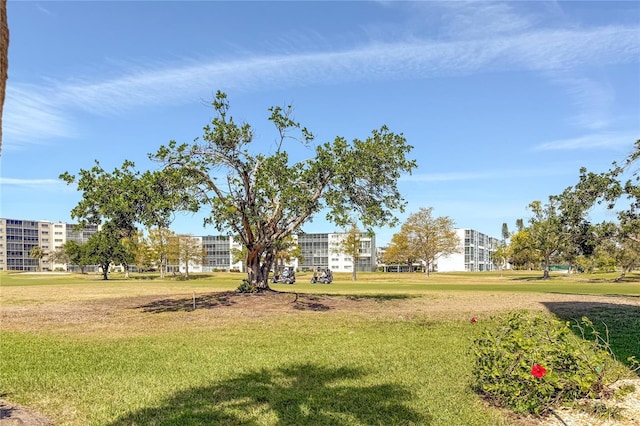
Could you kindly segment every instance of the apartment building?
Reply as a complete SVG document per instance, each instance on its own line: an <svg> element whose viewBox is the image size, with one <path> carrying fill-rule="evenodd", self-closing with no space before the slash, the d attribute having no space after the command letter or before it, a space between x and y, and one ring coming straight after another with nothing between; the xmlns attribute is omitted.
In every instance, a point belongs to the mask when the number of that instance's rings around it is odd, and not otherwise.
<svg viewBox="0 0 640 426"><path fill-rule="evenodd" d="M40 221L4 218L0 218L0 270L15 271L44 271L67 270L67 264L53 264L48 257L49 253L62 247L66 241L72 240L82 243L86 242L90 236L98 230L98 226L89 226L81 231L74 231L74 224L59 222ZM32 249L37 246L42 247L45 256L41 259L31 258L30 254Z"/></svg>
<svg viewBox="0 0 640 426"><path fill-rule="evenodd" d="M492 260L492 254L498 246L499 240L472 229L456 229L456 233L460 241L459 252L448 256L439 258L436 263L436 270L439 272L454 272L465 271L469 272L482 271L491 271L495 269Z"/></svg>
<svg viewBox="0 0 640 426"><path fill-rule="evenodd" d="M319 268L323 269L328 268L335 272L352 272L354 268L359 272L371 272L376 270L376 256L375 235L361 234L359 256L354 265L354 259L348 254L344 253L341 247L342 241L347 237L347 233L302 233L297 235L297 242L301 249L301 253L304 261L298 264L298 268L302 271L307 271Z"/></svg>
<svg viewBox="0 0 640 426"><path fill-rule="evenodd" d="M75 241L80 244L86 243L91 236L101 228L97 226L88 226L78 231L74 229L75 225L70 223L0 218L0 270L19 271L75 271L80 270L73 265L51 263L47 254L60 248L68 241ZM294 236L300 246L305 261L301 263L295 258L290 265L302 271L318 268L329 268L336 272L352 272L354 267L360 272L376 270L376 248L374 235L362 234L360 238L360 252L355 264L353 258L341 250L341 243L348 233L302 233ZM194 237L205 252L204 263L189 263L189 272L238 271L243 271L243 262L234 262L233 249L241 250L241 244L231 236L216 235ZM45 256L41 259L30 258L31 249L39 245L43 249ZM181 263L169 266L169 271L184 272L187 265ZM89 272L95 271L97 267L89 267L84 269Z"/></svg>

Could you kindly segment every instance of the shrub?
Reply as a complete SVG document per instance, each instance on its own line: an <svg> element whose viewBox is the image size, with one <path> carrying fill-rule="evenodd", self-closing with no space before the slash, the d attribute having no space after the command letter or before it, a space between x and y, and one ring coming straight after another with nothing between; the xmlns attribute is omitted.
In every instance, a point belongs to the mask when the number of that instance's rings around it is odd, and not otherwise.
<svg viewBox="0 0 640 426"><path fill-rule="evenodd" d="M241 284L240 285L236 290L236 292L241 293L255 293L258 291L257 290L256 286L251 284L248 279L243 279Z"/></svg>
<svg viewBox="0 0 640 426"><path fill-rule="evenodd" d="M474 376L476 390L482 393L498 405L507 407L518 413L543 414L554 405L586 397L596 397L604 390L604 368L612 361L606 341L595 331L591 322L585 317L575 325L583 337L587 331L594 340L586 340L573 333L568 322L562 322L547 316L522 312L515 312L498 321L498 327L484 331L482 336L475 340L472 351L475 358Z"/></svg>

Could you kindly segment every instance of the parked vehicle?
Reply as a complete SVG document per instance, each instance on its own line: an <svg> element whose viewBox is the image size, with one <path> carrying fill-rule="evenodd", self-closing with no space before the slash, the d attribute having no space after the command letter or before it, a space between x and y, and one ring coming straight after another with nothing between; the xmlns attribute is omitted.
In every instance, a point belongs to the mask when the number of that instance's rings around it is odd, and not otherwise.
<svg viewBox="0 0 640 426"><path fill-rule="evenodd" d="M274 271L274 274L272 280L273 283L294 284L296 280L295 275L295 271L293 267L277 266Z"/></svg>
<svg viewBox="0 0 640 426"><path fill-rule="evenodd" d="M329 284L333 281L333 277L332 272L329 268L326 268L326 269L314 271L311 281L312 284L317 283L325 284Z"/></svg>

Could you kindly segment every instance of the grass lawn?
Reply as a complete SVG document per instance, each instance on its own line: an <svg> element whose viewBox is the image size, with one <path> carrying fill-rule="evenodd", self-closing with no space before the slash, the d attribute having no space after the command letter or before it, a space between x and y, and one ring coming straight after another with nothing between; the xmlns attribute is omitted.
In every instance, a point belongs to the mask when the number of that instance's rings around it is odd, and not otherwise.
<svg viewBox="0 0 640 426"><path fill-rule="evenodd" d="M357 282L350 282L350 274L337 274L332 285L309 284L310 275L298 274L297 284L272 286L282 292L255 296L233 294L244 274L202 274L189 281L148 279L134 273L128 281L117 275L105 283L98 275L1 274L0 300L2 306L0 336L0 393L5 398L38 410L58 424L81 425L187 425L191 424L302 425L392 425L404 424L437 425L505 425L523 421L488 406L470 389L472 360L467 350L483 327L492 325L492 316L513 309L537 309L569 320L586 315L601 327L606 322L613 349L620 361L633 354L640 359L640 278L635 274L624 283L612 283L612 276L554 276L551 281L538 280L539 273L434 274L428 279L422 274L360 274ZM477 325L470 322L471 315L479 318Z"/></svg>

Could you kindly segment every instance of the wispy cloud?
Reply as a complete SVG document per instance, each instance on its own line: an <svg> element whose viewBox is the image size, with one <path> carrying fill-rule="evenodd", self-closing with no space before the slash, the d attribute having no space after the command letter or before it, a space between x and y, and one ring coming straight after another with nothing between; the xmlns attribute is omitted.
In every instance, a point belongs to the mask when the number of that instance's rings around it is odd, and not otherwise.
<svg viewBox="0 0 640 426"><path fill-rule="evenodd" d="M7 88L3 118L3 130L6 147L12 149L38 144L45 140L52 138L74 136L73 124L64 112L65 106L49 88L26 85L9 84Z"/></svg>
<svg viewBox="0 0 640 426"><path fill-rule="evenodd" d="M199 99L214 88L228 90L251 91L266 87L293 87L340 82L389 79L424 78L515 70L543 71L573 69L581 66L624 63L637 60L640 53L637 28L617 26L588 29L529 31L515 35L498 35L483 39L443 41L419 40L391 43L372 43L351 50L256 56L227 60L160 65L145 69L137 69L115 78L98 81L87 79L53 82L38 86L26 85L10 81L5 108L5 137L8 147L51 137L70 137L73 133L73 123L70 118L73 112L82 111L98 114L116 114L141 106L191 102Z"/></svg>
<svg viewBox="0 0 640 426"><path fill-rule="evenodd" d="M631 147L634 142L640 135L631 133L613 132L602 132L582 136L574 138L556 140L539 144L533 149L539 151L579 150L594 149L627 149Z"/></svg>
<svg viewBox="0 0 640 426"><path fill-rule="evenodd" d="M0 185L5 186L11 186L24 187L32 189L61 189L67 186L61 181L57 179L26 179L16 178L0 177Z"/></svg>

